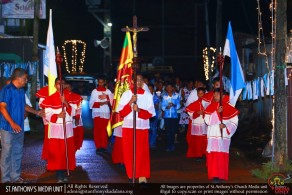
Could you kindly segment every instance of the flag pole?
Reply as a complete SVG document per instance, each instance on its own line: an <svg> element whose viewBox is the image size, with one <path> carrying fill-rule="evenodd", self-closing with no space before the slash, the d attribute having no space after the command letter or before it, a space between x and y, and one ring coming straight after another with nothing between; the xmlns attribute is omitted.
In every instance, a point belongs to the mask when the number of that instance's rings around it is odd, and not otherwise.
<svg viewBox="0 0 292 195"><path fill-rule="evenodd" d="M135 110L133 110L133 172L132 181L133 185L135 183L136 171L136 116L137 114ZM138 67L137 60L137 50L134 48L136 47L136 43L137 42L133 41L134 50L133 65L133 74L134 92L135 97L137 94L137 65ZM137 36L137 32L134 32L132 37ZM136 105L137 103L135 100L134 104ZM134 51L136 50L136 52Z"/></svg>
<svg viewBox="0 0 292 195"><path fill-rule="evenodd" d="M60 90L61 96L64 96L64 93L62 79L62 72L61 67L63 60L63 58L59 51L58 47L57 46L56 61L56 62L58 66L58 71L59 79L61 83L60 84ZM67 141L66 124L66 118L67 117L63 118L63 127L65 148L66 158L66 164L67 174L69 177L69 168L68 151ZM64 104L62 101L62 113L64 110Z"/></svg>
<svg viewBox="0 0 292 195"><path fill-rule="evenodd" d="M220 99L219 103L220 107L222 106L223 90L223 84L222 80L223 70L224 62L224 58L221 51L221 46L220 49L217 59L217 62L219 66L219 70L220 86ZM222 114L222 110L219 114L220 114L220 119L222 125L223 123ZM221 138L223 139L223 129L220 127Z"/></svg>

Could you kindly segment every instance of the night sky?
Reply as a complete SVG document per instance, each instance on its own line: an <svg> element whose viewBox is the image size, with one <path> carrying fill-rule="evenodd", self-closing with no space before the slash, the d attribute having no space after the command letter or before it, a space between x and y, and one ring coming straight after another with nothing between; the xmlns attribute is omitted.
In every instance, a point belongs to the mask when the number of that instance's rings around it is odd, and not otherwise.
<svg viewBox="0 0 292 195"><path fill-rule="evenodd" d="M164 54L164 65L172 65L176 74L185 78L203 78L202 50L206 45L205 16L203 0L164 0L164 14L161 0L111 0L111 19L113 24L112 31L112 50L113 68L114 70L119 59L125 34L120 29L126 26L132 26L132 18L134 14L138 16L138 25L149 27L151 31L138 34L138 51L143 63L151 63L155 58L159 58ZM85 63L85 72L96 73L103 73L102 63L103 53L103 49L94 47L93 42L96 39L101 40L103 37L103 26L87 11L87 7L84 0L49 0L47 3L47 19L48 17L49 9L53 9L53 25L55 45L61 47L65 40L72 39L79 39L87 43L87 47ZM223 0L223 35L222 40L225 40L228 21L231 21L234 32L239 32L257 35L257 0ZM210 38L211 46L215 47L216 4L216 0L210 0L208 4L209 18ZM269 4L270 0L261 0L262 18L266 35L268 37L271 30ZM48 19L40 21L40 42L45 44L48 24ZM292 27L289 23L289 11L287 11L288 17L288 31ZM291 3L288 2L288 8Z"/></svg>

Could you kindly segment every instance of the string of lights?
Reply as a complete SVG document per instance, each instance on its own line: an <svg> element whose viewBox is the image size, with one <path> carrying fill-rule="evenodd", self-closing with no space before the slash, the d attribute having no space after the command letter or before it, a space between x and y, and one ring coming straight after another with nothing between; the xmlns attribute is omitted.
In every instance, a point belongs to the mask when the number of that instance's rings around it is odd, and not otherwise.
<svg viewBox="0 0 292 195"><path fill-rule="evenodd" d="M215 60L216 48L210 47L208 50L208 47L205 47L203 50L203 57L204 67L204 71L206 79L207 80L209 80L209 72L212 71L213 73ZM211 58L211 65L211 69L210 71L209 69L209 55ZM210 51L210 54L207 52Z"/></svg>
<svg viewBox="0 0 292 195"><path fill-rule="evenodd" d="M271 0L270 7L271 15L270 19L271 18L272 29L271 32L272 41L271 46L271 58L272 68L274 71L275 67L275 50L276 32L275 14L275 0ZM275 100L275 98L273 95L272 100L271 120L272 126L272 135L271 139L272 151L272 162L274 162L274 151L275 131L275 110L274 112L275 108L274 104Z"/></svg>
<svg viewBox="0 0 292 195"><path fill-rule="evenodd" d="M258 38L257 36L258 44L258 55L260 55L264 56L265 60L265 63L268 70L270 73L270 70L268 62L268 58L266 46L264 32L262 24L262 13L260 7L260 0L257 0L258 19ZM262 50L260 49L263 48Z"/></svg>
<svg viewBox="0 0 292 195"><path fill-rule="evenodd" d="M270 7L271 15L270 19L271 17L271 23L272 29L271 33L272 41L271 45L272 49L271 48L272 64L272 68L274 71L275 67L275 50L276 34L276 30L275 13L275 0L271 0Z"/></svg>
<svg viewBox="0 0 292 195"><path fill-rule="evenodd" d="M62 46L63 51L64 55L64 59L66 64L66 69L68 73L76 73L79 71L79 73L82 73L83 71L83 67L85 59L86 45L86 43L80 40L66 40ZM67 48L69 48L69 50L71 45L71 65L70 67L69 65L69 61L67 55ZM81 47L81 51L79 64L78 67L78 71L77 70L78 52L78 48ZM71 67L71 70L70 68Z"/></svg>
<svg viewBox="0 0 292 195"><path fill-rule="evenodd" d="M286 62L288 63L292 63L292 35L291 37L292 31L290 34L289 42L287 47ZM288 75L288 80L290 80L292 75L292 69L290 69L290 71Z"/></svg>

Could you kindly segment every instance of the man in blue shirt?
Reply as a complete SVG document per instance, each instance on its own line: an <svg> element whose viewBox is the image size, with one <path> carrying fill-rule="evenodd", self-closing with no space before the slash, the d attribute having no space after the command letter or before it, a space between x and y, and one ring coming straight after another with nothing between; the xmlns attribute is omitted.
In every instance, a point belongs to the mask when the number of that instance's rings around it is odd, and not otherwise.
<svg viewBox="0 0 292 195"><path fill-rule="evenodd" d="M25 93L23 88L26 84L28 80L28 76L25 70L20 68L16 68L13 72L11 78L11 82L2 89L0 95L0 125L1 143L2 147L0 164L1 170L1 177L2 183L23 183L23 179L20 177L21 171L21 163L23 152L24 130L24 117L25 111L41 116L44 116L44 111L37 111L25 104Z"/></svg>
<svg viewBox="0 0 292 195"><path fill-rule="evenodd" d="M180 95L174 91L174 88L172 83L168 83L166 86L166 90L167 94L163 95L162 100L162 109L164 112L165 128L167 135L167 147L166 151L169 152L173 152L174 150L174 145L175 133L177 130L179 126L178 125L178 115L177 111L180 107Z"/></svg>

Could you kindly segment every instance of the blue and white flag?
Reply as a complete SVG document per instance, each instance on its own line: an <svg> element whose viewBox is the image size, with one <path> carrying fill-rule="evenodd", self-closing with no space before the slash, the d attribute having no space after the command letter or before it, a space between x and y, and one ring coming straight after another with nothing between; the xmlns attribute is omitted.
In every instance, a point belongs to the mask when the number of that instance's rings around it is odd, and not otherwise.
<svg viewBox="0 0 292 195"><path fill-rule="evenodd" d="M230 94L230 102L234 107L235 105L237 100L242 90L245 86L245 79L244 77L242 68L238 57L233 37L232 29L229 21L228 28L228 30L225 44L224 48L223 55L226 55L230 57L231 65L231 76L230 83L231 81Z"/></svg>
<svg viewBox="0 0 292 195"><path fill-rule="evenodd" d="M244 88L243 87L242 96L242 100L247 100L247 95L248 93L247 88L248 82Z"/></svg>
<svg viewBox="0 0 292 195"><path fill-rule="evenodd" d="M253 100L257 100L258 98L258 88L257 79L254 79L252 82L252 88L253 96Z"/></svg>
<svg viewBox="0 0 292 195"><path fill-rule="evenodd" d="M4 64L4 71L3 75L7 80L10 76L10 64L6 64L8 63Z"/></svg>
<svg viewBox="0 0 292 195"><path fill-rule="evenodd" d="M230 81L228 77L224 76L222 76L222 81L225 92L228 92L229 94L230 86Z"/></svg>
<svg viewBox="0 0 292 195"><path fill-rule="evenodd" d="M270 94L271 96L274 95L274 70L271 70L270 75Z"/></svg>
<svg viewBox="0 0 292 195"><path fill-rule="evenodd" d="M247 98L248 100L252 100L253 98L252 83L251 82L247 82L246 86L247 92Z"/></svg>
<svg viewBox="0 0 292 195"><path fill-rule="evenodd" d="M288 79L287 72L287 68L285 68L284 71L285 82L285 86L288 86Z"/></svg>
<svg viewBox="0 0 292 195"><path fill-rule="evenodd" d="M264 82L263 78L260 78L260 85L261 93L260 91L261 97L264 97L265 95L264 91L265 87L264 86Z"/></svg>

